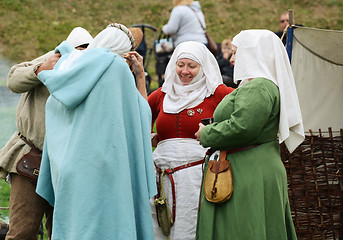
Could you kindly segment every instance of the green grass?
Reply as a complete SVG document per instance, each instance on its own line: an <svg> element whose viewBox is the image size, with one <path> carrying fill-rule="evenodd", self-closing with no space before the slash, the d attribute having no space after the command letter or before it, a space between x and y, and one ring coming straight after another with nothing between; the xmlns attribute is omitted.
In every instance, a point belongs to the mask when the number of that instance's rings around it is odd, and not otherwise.
<svg viewBox="0 0 343 240"><path fill-rule="evenodd" d="M5 208L9 206L10 187L10 185L2 179L0 179L0 206L1 208ZM0 209L0 222L8 222L9 211L6 209Z"/></svg>
<svg viewBox="0 0 343 240"><path fill-rule="evenodd" d="M0 5L0 54L11 61L20 62L33 59L55 48L69 33L75 26L81 26L87 29L94 36L103 29L111 22L117 22L129 25L144 23L160 28L167 22L173 7L171 0L167 1L147 0L143 1L123 0L114 1L100 0L95 1L85 0L74 1L70 0L52 1L26 0L1 0ZM303 0L299 1L289 0L200 0L207 24L207 30L217 43L228 37L232 37L242 30L253 28L264 28L274 31L278 30L278 18L280 13L294 8L295 22L310 27L343 30L343 6L342 1L334 0ZM156 81L154 60L153 58L147 70L152 77L152 81ZM148 33L147 40L148 44L152 43L153 35Z"/></svg>
<svg viewBox="0 0 343 240"><path fill-rule="evenodd" d="M2 86L6 86L6 80L1 80L0 78L0 88Z"/></svg>

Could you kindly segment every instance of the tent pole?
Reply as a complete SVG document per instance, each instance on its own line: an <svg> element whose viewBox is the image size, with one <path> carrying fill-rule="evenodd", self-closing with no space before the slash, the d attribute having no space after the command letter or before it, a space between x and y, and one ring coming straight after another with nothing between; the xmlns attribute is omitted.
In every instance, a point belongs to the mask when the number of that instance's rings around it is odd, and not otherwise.
<svg viewBox="0 0 343 240"><path fill-rule="evenodd" d="M294 29L295 28L291 27L295 25L294 15L294 11L293 9L289 9L288 14L289 12L289 23L285 30L287 33L286 49L289 59L289 60L291 64L292 55L293 37L293 33Z"/></svg>
<svg viewBox="0 0 343 240"><path fill-rule="evenodd" d="M289 25L291 26L295 25L294 14L294 10L293 9L289 9L288 11L289 19Z"/></svg>

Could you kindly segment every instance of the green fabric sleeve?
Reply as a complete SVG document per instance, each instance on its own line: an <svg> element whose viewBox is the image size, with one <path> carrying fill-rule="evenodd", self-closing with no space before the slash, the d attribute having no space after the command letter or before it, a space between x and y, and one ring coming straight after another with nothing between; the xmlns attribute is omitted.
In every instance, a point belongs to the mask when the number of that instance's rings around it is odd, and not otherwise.
<svg viewBox="0 0 343 240"><path fill-rule="evenodd" d="M273 108L274 101L273 97L270 93L269 87L265 84L265 80L260 81L255 79L246 85L238 89L232 100L229 98L218 105L214 115L215 123L204 127L201 134L201 144L205 147L213 147L219 149L231 149L236 147L240 147L252 144L256 138L260 135L270 116Z"/></svg>

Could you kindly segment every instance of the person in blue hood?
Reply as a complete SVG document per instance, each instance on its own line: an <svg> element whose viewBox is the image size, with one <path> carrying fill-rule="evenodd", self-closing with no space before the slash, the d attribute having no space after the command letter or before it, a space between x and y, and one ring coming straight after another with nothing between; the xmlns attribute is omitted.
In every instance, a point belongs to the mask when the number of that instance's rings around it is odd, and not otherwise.
<svg viewBox="0 0 343 240"><path fill-rule="evenodd" d="M46 105L46 131L41 168L36 191L54 207L52 239L74 240L115 239L153 239L152 218L148 199L156 194L156 187L150 137L151 119L151 112L146 98L145 81L143 77L142 57L133 51L142 37L135 36L136 29L129 29L120 24L111 24L97 35L86 51L75 51L67 42L63 42L54 50L62 55L54 69L40 72L38 77L51 93ZM127 62L133 70L133 75Z"/></svg>

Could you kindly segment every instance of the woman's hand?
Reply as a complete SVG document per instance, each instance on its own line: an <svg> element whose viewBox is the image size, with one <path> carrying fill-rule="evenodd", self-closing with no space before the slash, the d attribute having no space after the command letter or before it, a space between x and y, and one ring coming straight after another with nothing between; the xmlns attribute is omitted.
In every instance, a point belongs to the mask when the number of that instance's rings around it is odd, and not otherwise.
<svg viewBox="0 0 343 240"><path fill-rule="evenodd" d="M143 97L147 99L147 94L145 82L145 73L143 63L143 58L139 53L135 51L130 51L132 52L125 53L123 56L127 61L129 64L132 71L133 71L136 78L136 80L137 88Z"/></svg>
<svg viewBox="0 0 343 240"><path fill-rule="evenodd" d="M204 126L205 128L205 125L201 123L199 123L199 128L197 132L195 134L196 140L199 141L200 145L201 143L201 132L203 128Z"/></svg>
<svg viewBox="0 0 343 240"><path fill-rule="evenodd" d="M129 62L129 64L136 77L138 77L141 75L145 77L145 75L143 63L143 58L139 53L135 51L131 51L131 52L126 53L122 56Z"/></svg>

